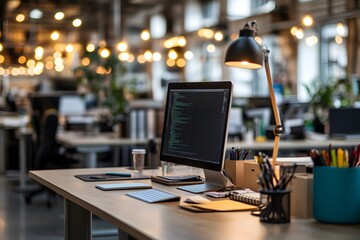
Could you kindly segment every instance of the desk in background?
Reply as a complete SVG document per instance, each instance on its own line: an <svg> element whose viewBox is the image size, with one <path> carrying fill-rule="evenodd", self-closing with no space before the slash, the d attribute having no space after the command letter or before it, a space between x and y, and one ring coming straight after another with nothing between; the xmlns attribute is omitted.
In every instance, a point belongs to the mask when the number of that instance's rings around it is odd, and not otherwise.
<svg viewBox="0 0 360 240"><path fill-rule="evenodd" d="M100 182L85 182L74 177L77 174L87 174L114 171L130 171L125 168L111 168L103 169L92 169L49 170L41 171L31 171L30 176L35 180L63 196L65 203L65 239L70 240L77 239L91 239L91 225L92 213L117 227L121 232L125 232L137 239L170 239L174 240L193 239L215 240L222 239L251 239L255 240L272 239L351 239L357 239L360 234L360 229L358 225L346 225L324 224L318 222L313 219L297 219L292 217L290 224L271 224L261 223L258 217L254 217L248 212L222 212L196 213L180 209L177 202L158 203L150 204L125 196L128 191L102 191L94 187ZM177 194L184 198L193 194L178 190L175 186L167 186L152 182L153 187ZM187 167L175 166L176 174L191 174L198 173L198 170ZM144 174L160 174L159 170L145 170ZM140 182L150 183L150 180L136 180Z"/></svg>
<svg viewBox="0 0 360 240"><path fill-rule="evenodd" d="M10 129L19 129L24 126L25 126L28 120L26 117L20 115L20 114L9 112L1 112L0 115L0 173L5 173L6 169L6 147L7 135L6 131Z"/></svg>
<svg viewBox="0 0 360 240"><path fill-rule="evenodd" d="M62 144L66 146L73 147L79 152L85 154L85 166L89 168L93 168L97 167L97 153L109 151L113 148L136 145L147 145L150 139L143 139L121 138L117 137L115 133L99 133L73 132L59 132L57 135L57 141ZM119 167L119 156L115 156L115 161L114 165Z"/></svg>
<svg viewBox="0 0 360 240"><path fill-rule="evenodd" d="M321 149L324 148L328 148L330 143L334 147L338 147L347 148L356 146L360 143L360 139L356 140L357 139L345 140L330 140L332 139L327 140L319 141L307 139L301 140L282 140L281 138L279 145L279 151L284 150L309 150L313 148L317 148ZM244 149L257 150L272 150L274 146L273 140L262 142L258 142L232 141L234 142L229 141L227 145L227 149L231 149L233 147L240 147Z"/></svg>

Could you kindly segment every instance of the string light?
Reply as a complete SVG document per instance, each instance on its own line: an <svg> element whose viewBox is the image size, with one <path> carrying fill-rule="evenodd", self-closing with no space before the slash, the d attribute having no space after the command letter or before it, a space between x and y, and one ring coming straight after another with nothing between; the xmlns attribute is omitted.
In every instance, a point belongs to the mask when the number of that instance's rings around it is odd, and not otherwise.
<svg viewBox="0 0 360 240"><path fill-rule="evenodd" d="M55 41L59 39L60 35L58 31L54 30L51 34L50 36L53 41Z"/></svg>
<svg viewBox="0 0 360 240"><path fill-rule="evenodd" d="M306 15L302 20L303 25L307 27L308 27L312 26L314 22L312 17L310 15Z"/></svg>
<svg viewBox="0 0 360 240"><path fill-rule="evenodd" d="M24 21L25 19L25 15L23 14L18 14L16 17L16 21L19 22L19 23Z"/></svg>
<svg viewBox="0 0 360 240"><path fill-rule="evenodd" d="M54 18L59 21L63 19L65 15L63 12L57 12L56 14L55 12Z"/></svg>
<svg viewBox="0 0 360 240"><path fill-rule="evenodd" d="M90 43L86 46L86 50L89 52L93 52L95 49L95 45L91 43Z"/></svg>
<svg viewBox="0 0 360 240"><path fill-rule="evenodd" d="M336 28L337 32L340 36L345 36L345 28L343 24L342 23L338 23Z"/></svg>
<svg viewBox="0 0 360 240"><path fill-rule="evenodd" d="M148 30L143 30L140 35L142 40L146 41L150 39L150 34Z"/></svg>
<svg viewBox="0 0 360 240"><path fill-rule="evenodd" d="M75 19L74 19L72 23L74 27L80 27L82 23L81 19L77 19L79 18Z"/></svg>

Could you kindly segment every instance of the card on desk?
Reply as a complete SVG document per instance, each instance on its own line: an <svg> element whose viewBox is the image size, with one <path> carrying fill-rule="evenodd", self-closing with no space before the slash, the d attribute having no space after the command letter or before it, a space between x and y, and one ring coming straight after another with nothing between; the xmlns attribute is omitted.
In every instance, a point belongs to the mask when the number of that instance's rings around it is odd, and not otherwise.
<svg viewBox="0 0 360 240"><path fill-rule="evenodd" d="M148 189L152 188L152 186L148 184L142 183L116 183L114 184L101 184L94 186L97 188L105 191L112 190L119 190L136 189Z"/></svg>

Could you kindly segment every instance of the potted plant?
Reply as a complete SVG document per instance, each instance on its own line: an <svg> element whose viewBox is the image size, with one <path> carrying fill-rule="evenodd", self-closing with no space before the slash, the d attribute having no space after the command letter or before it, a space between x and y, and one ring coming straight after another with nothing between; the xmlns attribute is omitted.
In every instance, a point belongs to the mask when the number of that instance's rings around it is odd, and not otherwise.
<svg viewBox="0 0 360 240"><path fill-rule="evenodd" d="M127 81L125 80L124 75L126 74L127 70L120 60L118 59L116 55L111 54L106 58L101 57L98 53L98 48L94 52L85 52L83 58L88 58L90 64L82 65L75 70L78 77L79 88L82 89L82 94L91 94L95 96L96 100L96 105L101 108L104 107L108 108L111 114L110 119L106 119L109 127L113 127L114 125L121 124L121 129L125 129L126 116L128 99L131 97L132 92Z"/></svg>
<svg viewBox="0 0 360 240"><path fill-rule="evenodd" d="M323 85L320 81L314 81L309 85L305 85L305 88L310 97L310 111L311 109L313 127L315 132L326 133L326 126L328 122L328 112L330 108L335 107L347 107L350 103L350 94L351 88L345 79L341 79L337 81L330 81Z"/></svg>

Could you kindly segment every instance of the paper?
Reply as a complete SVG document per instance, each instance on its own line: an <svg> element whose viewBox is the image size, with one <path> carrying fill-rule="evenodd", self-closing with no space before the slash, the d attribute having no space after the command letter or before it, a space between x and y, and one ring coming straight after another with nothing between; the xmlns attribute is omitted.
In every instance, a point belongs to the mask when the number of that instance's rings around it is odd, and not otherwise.
<svg viewBox="0 0 360 240"><path fill-rule="evenodd" d="M217 201L211 201L199 204L189 204L184 202L180 202L179 206L186 209L199 212L216 211L222 211L220 212L227 211L246 211L257 210L258 208L257 206L251 205L236 201L230 200L221 200Z"/></svg>
<svg viewBox="0 0 360 240"><path fill-rule="evenodd" d="M198 204L208 202L209 202L211 201L206 198L198 195L193 195L195 196L190 196L185 199L184 202L189 203L193 203Z"/></svg>

